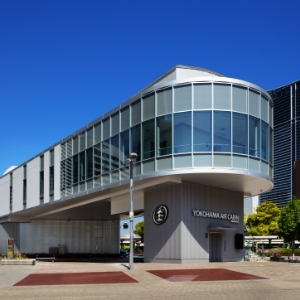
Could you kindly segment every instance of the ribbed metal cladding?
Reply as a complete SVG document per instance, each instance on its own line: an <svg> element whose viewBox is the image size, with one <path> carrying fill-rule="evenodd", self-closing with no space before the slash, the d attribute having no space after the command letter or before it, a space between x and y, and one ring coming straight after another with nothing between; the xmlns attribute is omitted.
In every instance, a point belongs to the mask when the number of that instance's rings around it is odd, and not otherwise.
<svg viewBox="0 0 300 300"><path fill-rule="evenodd" d="M20 232L20 224L12 223L13 224L8 223L6 224L1 224L0 227L0 254L7 254L7 241L9 238L13 238L14 240L14 250L15 252L19 252L20 246L20 238L19 240Z"/></svg>
<svg viewBox="0 0 300 300"><path fill-rule="evenodd" d="M145 225L145 253L144 258L145 262L173 262L177 263L200 262L209 262L209 239L207 235L210 227L219 227L230 228L230 230L226 230L221 233L226 244L222 256L223 261L238 261L242 260L243 252L234 249L234 234L243 232L243 224L242 220L243 212L243 193L231 191L203 185L193 182L184 182L176 185L147 192L145 195L145 211L144 215ZM210 212L228 213L240 215L241 221L238 223L231 223L230 221L217 218L203 218L193 216L193 209ZM152 214L156 207L163 204L167 206L169 210L168 220L161 225L156 225L152 219Z"/></svg>
<svg viewBox="0 0 300 300"><path fill-rule="evenodd" d="M148 245L145 249L145 258L155 258L157 261L164 260L167 256L169 261L179 261L181 257L181 242L180 244L181 234L180 220L181 212L181 199L180 195L181 191L180 185L176 185L171 188L161 189L148 193L146 193L144 218L145 222L145 244ZM172 205L172 214L169 214L167 222L162 225L156 225L152 220L152 212L160 204ZM157 235L157 230L159 231L159 235Z"/></svg>
<svg viewBox="0 0 300 300"><path fill-rule="evenodd" d="M300 126L297 124L300 119L300 91L295 87L300 85L300 81L287 85L269 92L273 99L274 107L274 187L271 191L260 196L260 203L269 200L275 203L280 208L284 207L293 196L295 194L294 183L294 161L300 159Z"/></svg>
<svg viewBox="0 0 300 300"><path fill-rule="evenodd" d="M14 238L16 246L15 252L28 253L49 253L49 248L54 247L58 247L58 245L65 245L69 253L99 253L103 254L108 253L115 254L119 253L119 222L95 221L78 221L74 220L70 221L44 220L32 221L32 223L18 224L0 224L0 244L1 246L5 245L5 239L7 245L7 238ZM7 249L0 249L1 253L6 253Z"/></svg>

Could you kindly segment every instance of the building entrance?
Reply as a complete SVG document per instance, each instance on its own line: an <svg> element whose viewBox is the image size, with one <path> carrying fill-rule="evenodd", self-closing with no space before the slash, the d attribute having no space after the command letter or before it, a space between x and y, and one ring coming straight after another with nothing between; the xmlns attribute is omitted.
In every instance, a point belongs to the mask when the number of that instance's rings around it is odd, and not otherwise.
<svg viewBox="0 0 300 300"><path fill-rule="evenodd" d="M222 243L223 235L224 234L215 232L209 234L209 262L221 262L223 261L222 252Z"/></svg>

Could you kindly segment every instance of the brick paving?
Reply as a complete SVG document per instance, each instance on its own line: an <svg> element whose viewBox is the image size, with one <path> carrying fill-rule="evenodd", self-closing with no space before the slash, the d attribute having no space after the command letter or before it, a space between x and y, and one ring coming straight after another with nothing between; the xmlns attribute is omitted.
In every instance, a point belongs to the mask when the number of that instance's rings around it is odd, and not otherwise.
<svg viewBox="0 0 300 300"><path fill-rule="evenodd" d="M0 299L6 300L11 299L18 300L22 299L33 300L52 300L56 299L67 300L121 299L152 299L181 299L203 299L207 300L216 299L220 300L247 299L270 299L274 300L281 299L300 299L300 263L289 263L257 262L223 263L208 263L179 265L169 264L151 264L135 263L135 270L129 271L126 264L120 263L53 263L41 262L34 266L0 266ZM129 284L120 283L104 284L84 284L72 285L12 286L31 274L39 274L105 272L118 272L122 271L139 283ZM266 278L261 280L201 281L171 282L147 272L147 270L172 270L210 269L214 270L220 268Z"/></svg>
<svg viewBox="0 0 300 300"><path fill-rule="evenodd" d="M262 277L261 277L250 274L239 272L234 271L221 268L210 269L206 268L207 269L181 269L173 270L175 269L167 270L148 270L148 272L159 277L167 280L173 282L199 281L211 281L232 280L246 280L263 279L267 279Z"/></svg>
<svg viewBox="0 0 300 300"><path fill-rule="evenodd" d="M137 281L123 272L93 272L67 273L57 273L35 274L31 274L26 277L22 280L15 284L14 286L26 286L49 285L58 285L93 284L121 283L137 283Z"/></svg>

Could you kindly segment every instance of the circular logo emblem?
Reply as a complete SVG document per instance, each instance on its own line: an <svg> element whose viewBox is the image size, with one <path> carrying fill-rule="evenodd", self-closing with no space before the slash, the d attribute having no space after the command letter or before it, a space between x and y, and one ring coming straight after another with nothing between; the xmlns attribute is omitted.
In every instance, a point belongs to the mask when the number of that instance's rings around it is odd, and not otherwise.
<svg viewBox="0 0 300 300"><path fill-rule="evenodd" d="M154 210L153 214L152 219L153 217L153 222L158 225L159 225L163 224L166 220L168 216L168 208L164 205L160 205Z"/></svg>

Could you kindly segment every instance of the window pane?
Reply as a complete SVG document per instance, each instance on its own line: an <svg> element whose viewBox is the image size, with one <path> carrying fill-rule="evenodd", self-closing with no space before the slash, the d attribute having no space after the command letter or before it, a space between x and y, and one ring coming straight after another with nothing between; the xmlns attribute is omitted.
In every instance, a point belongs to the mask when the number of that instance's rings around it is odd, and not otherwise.
<svg viewBox="0 0 300 300"><path fill-rule="evenodd" d="M269 161L272 165L273 163L273 131L270 127L269 131L270 137L270 141L269 146L270 144L269 155Z"/></svg>
<svg viewBox="0 0 300 300"><path fill-rule="evenodd" d="M143 159L151 158L155 156L155 126L154 119L143 123L142 126L142 132L143 150L142 160Z"/></svg>
<svg viewBox="0 0 300 300"><path fill-rule="evenodd" d="M212 85L210 84L195 84L194 87L194 109L211 109L212 107Z"/></svg>
<svg viewBox="0 0 300 300"><path fill-rule="evenodd" d="M44 155L40 156L40 171L43 171L44 169Z"/></svg>
<svg viewBox="0 0 300 300"><path fill-rule="evenodd" d="M250 114L256 117L259 117L259 97L260 97L259 93L255 92L251 90L249 90L249 114Z"/></svg>
<svg viewBox="0 0 300 300"><path fill-rule="evenodd" d="M172 153L172 115L168 115L161 117L157 118L157 134L156 132L157 140L156 146L157 148L157 156L167 155Z"/></svg>
<svg viewBox="0 0 300 300"><path fill-rule="evenodd" d="M78 154L74 156L73 157L73 184L78 182Z"/></svg>
<svg viewBox="0 0 300 300"><path fill-rule="evenodd" d="M86 152L86 162L87 160L86 167L86 171L87 179L88 179L92 177L93 177L93 148L89 148Z"/></svg>
<svg viewBox="0 0 300 300"><path fill-rule="evenodd" d="M214 114L214 151L217 152L230 152L231 150L231 113L229 112L225 112L215 111Z"/></svg>
<svg viewBox="0 0 300 300"><path fill-rule="evenodd" d="M119 112L115 113L113 116L112 114L111 121L112 125L110 126L112 126L111 133L113 136L119 133Z"/></svg>
<svg viewBox="0 0 300 300"><path fill-rule="evenodd" d="M102 142L102 174L110 171L110 147L109 140L107 140Z"/></svg>
<svg viewBox="0 0 300 300"><path fill-rule="evenodd" d="M101 173L101 153L100 144L98 144L94 146L94 176L99 176Z"/></svg>
<svg viewBox="0 0 300 300"><path fill-rule="evenodd" d="M80 151L81 151L85 150L86 146L86 136L85 132L82 132L80 135Z"/></svg>
<svg viewBox="0 0 300 300"><path fill-rule="evenodd" d="M126 164L126 160L128 159L129 155L129 130L125 130L127 131L122 132L120 136L120 164L121 166L125 166Z"/></svg>
<svg viewBox="0 0 300 300"><path fill-rule="evenodd" d="M237 86L233 86L232 89L232 101L233 101L232 105L232 109L235 111L244 112L242 113L247 113L247 89L242 87Z"/></svg>
<svg viewBox="0 0 300 300"><path fill-rule="evenodd" d="M40 174L40 195L43 196L44 194L44 171L41 171Z"/></svg>
<svg viewBox="0 0 300 300"><path fill-rule="evenodd" d="M143 98L143 120L146 120L154 117L155 115L155 95L153 94L150 95Z"/></svg>
<svg viewBox="0 0 300 300"><path fill-rule="evenodd" d="M248 154L248 116L243 114L233 113L233 121L232 119L233 125L233 152L238 153L244 154Z"/></svg>
<svg viewBox="0 0 300 300"><path fill-rule="evenodd" d="M273 129L273 108L270 103L269 108L269 124Z"/></svg>
<svg viewBox="0 0 300 300"><path fill-rule="evenodd" d="M73 138L73 154L77 154L79 149L78 148L78 136L77 136Z"/></svg>
<svg viewBox="0 0 300 300"><path fill-rule="evenodd" d="M119 135L117 135L111 138L111 168L112 170L120 168L119 167Z"/></svg>
<svg viewBox="0 0 300 300"><path fill-rule="evenodd" d="M79 171L79 181L81 181L85 180L85 152L81 152L80 154Z"/></svg>
<svg viewBox="0 0 300 300"><path fill-rule="evenodd" d="M122 131L129 128L129 108L128 106L126 107L125 108L121 110L121 131Z"/></svg>
<svg viewBox="0 0 300 300"><path fill-rule="evenodd" d="M261 97L261 119L268 123L269 122L268 117L269 113L268 115L268 108L269 106L268 99L262 96Z"/></svg>
<svg viewBox="0 0 300 300"><path fill-rule="evenodd" d="M99 123L94 126L95 134L94 144L96 144L100 143L101 139L101 122Z"/></svg>
<svg viewBox="0 0 300 300"><path fill-rule="evenodd" d="M54 149L50 150L50 166L53 166L54 164ZM71 156L70 154L69 156Z"/></svg>
<svg viewBox="0 0 300 300"><path fill-rule="evenodd" d="M191 114L190 112L186 112L184 113L174 114L174 153L192 152L191 151Z"/></svg>
<svg viewBox="0 0 300 300"><path fill-rule="evenodd" d="M49 177L50 181L48 182L50 182L49 187L49 194L53 194L54 192L54 168L53 166L49 168L50 175L49 173L50 179Z"/></svg>
<svg viewBox="0 0 300 300"><path fill-rule="evenodd" d="M141 157L141 129L140 125L138 125L132 128L131 129L131 153L136 153L137 155L136 161L140 161Z"/></svg>
<svg viewBox="0 0 300 300"><path fill-rule="evenodd" d="M131 106L131 126L133 126L141 122L141 103L139 99L138 101L134 102Z"/></svg>
<svg viewBox="0 0 300 300"><path fill-rule="evenodd" d="M103 138L104 140L110 137L110 118L106 118L103 122Z"/></svg>
<svg viewBox="0 0 300 300"><path fill-rule="evenodd" d="M91 129L90 127L87 131L87 148L91 147L92 145L93 147L93 126Z"/></svg>
<svg viewBox="0 0 300 300"><path fill-rule="evenodd" d="M169 113L173 112L172 111L172 89L171 88L157 92L157 115L161 115Z"/></svg>
<svg viewBox="0 0 300 300"><path fill-rule="evenodd" d="M191 110L191 104L192 100L191 91L191 85L186 85L188 86L178 86L174 88L174 111L179 112L177 111Z"/></svg>
<svg viewBox="0 0 300 300"><path fill-rule="evenodd" d="M231 106L230 104L231 94L230 89L231 91L231 86L229 85L218 84L214 84L214 108L217 109L223 109L230 110Z"/></svg>
<svg viewBox="0 0 300 300"><path fill-rule="evenodd" d="M211 152L212 150L212 115L211 111L196 111L194 112L194 116L193 123L194 121L193 130L193 144L194 142L193 151L196 152Z"/></svg>
<svg viewBox="0 0 300 300"><path fill-rule="evenodd" d="M260 120L251 116L249 116L249 155L257 157L260 157Z"/></svg>
<svg viewBox="0 0 300 300"><path fill-rule="evenodd" d="M269 160L269 128L268 124L263 121L261 123L261 158L267 161Z"/></svg>

